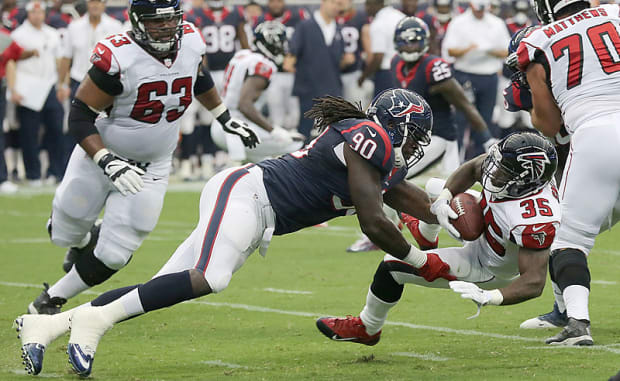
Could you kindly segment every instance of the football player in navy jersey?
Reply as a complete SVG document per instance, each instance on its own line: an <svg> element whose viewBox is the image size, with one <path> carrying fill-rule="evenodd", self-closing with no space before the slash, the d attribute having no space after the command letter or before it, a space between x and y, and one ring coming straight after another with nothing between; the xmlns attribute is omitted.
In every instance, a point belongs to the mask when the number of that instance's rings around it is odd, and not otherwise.
<svg viewBox="0 0 620 381"><path fill-rule="evenodd" d="M430 211L430 201L424 191L405 181L406 169L423 157L423 147L431 142L432 111L422 97L409 90L391 89L378 94L365 113L360 108L340 98L331 97L319 98L306 116L315 120L320 135L301 150L281 157L223 171L210 179L203 189L200 202L200 219L196 228L178 248L161 270L149 282L106 292L88 304L56 315L25 315L17 319L22 340L43 349L53 340L71 328L68 352L74 368L82 377L90 374L97 345L103 334L116 323L126 319L208 294L222 292L228 285L232 276L256 249L264 255L272 236L286 234L336 217L356 213L361 229L386 252L410 265L415 274L430 282L438 278L455 279L448 266L435 254L427 254L408 243L391 221L385 217L382 209L383 201L396 209L437 224L437 219Z"/></svg>
<svg viewBox="0 0 620 381"><path fill-rule="evenodd" d="M454 79L451 67L446 61L437 56L428 54L430 34L426 23L419 18L411 16L401 20L395 30L394 43L398 54L392 61L391 67L394 78L400 86L417 92L427 100L433 111L434 121L431 143L425 150L425 156L408 170L407 179L411 179L441 160L443 173L450 174L460 165L457 140L457 129L454 115L453 106L464 113L473 127L478 131L486 134L485 149L495 142L488 131L486 123L477 110L466 97L460 84ZM407 216L403 216L403 221L421 246L427 248L436 247L434 243L437 239L438 227L430 228ZM350 252L359 252L377 250L377 245L363 235L346 250Z"/></svg>

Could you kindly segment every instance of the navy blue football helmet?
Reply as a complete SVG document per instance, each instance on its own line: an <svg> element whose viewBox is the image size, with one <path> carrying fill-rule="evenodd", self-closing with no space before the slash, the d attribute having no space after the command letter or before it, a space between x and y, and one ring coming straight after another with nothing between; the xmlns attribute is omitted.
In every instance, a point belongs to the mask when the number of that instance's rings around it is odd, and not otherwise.
<svg viewBox="0 0 620 381"><path fill-rule="evenodd" d="M540 26L530 26L522 28L513 34L509 43L508 50L508 55L505 61L505 65L506 65L510 75L518 71L517 67L518 61L517 51L520 44L523 39L531 34L536 29L540 28Z"/></svg>
<svg viewBox="0 0 620 381"><path fill-rule="evenodd" d="M405 17L397 24L394 35L394 44L399 56L406 62L416 62L428 52L429 46L430 33L427 25L422 19L412 16L410 17ZM405 51L406 46L415 51Z"/></svg>
<svg viewBox="0 0 620 381"><path fill-rule="evenodd" d="M421 96L411 90L403 89L387 89L376 96L371 103L366 112L367 116L385 129L389 136L395 153L395 166L399 168L406 165L409 169L422 158L424 154L422 147L430 144L433 119L431 108ZM413 154L406 160L401 150L409 139L414 139L416 143Z"/></svg>
<svg viewBox="0 0 620 381"><path fill-rule="evenodd" d="M183 37L181 0L130 0L129 13L129 18L131 22L133 35L137 42L152 54L161 57L174 53L179 49L182 36ZM150 21L165 21L168 20L174 20L174 26L166 27L159 27L148 30L144 23Z"/></svg>
<svg viewBox="0 0 620 381"><path fill-rule="evenodd" d="M491 147L482 165L482 187L499 198L522 198L538 192L552 180L558 165L558 157L554 146L544 137L538 132L517 132L507 136Z"/></svg>
<svg viewBox="0 0 620 381"><path fill-rule="evenodd" d="M256 47L256 50L272 61L280 68L284 60L285 49L285 45L287 38L286 31L286 27L278 21L264 21L256 26L254 30L254 43Z"/></svg>

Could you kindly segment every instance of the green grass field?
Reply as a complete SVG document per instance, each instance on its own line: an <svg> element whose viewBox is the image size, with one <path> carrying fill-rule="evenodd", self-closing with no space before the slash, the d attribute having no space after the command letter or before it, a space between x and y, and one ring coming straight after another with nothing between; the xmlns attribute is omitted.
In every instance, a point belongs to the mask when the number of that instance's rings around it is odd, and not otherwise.
<svg viewBox="0 0 620 381"><path fill-rule="evenodd" d="M274 238L266 259L255 253L235 276L225 292L156 312L118 325L107 334L99 345L92 378L98 380L277 380L281 379L312 380L606 380L620 369L620 322L618 308L620 255L618 229L600 235L590 261L593 282L591 301L592 330L596 345L590 348L558 348L545 346L544 339L556 331L525 331L518 328L520 321L551 309L552 296L549 284L541 298L511 307L485 307L479 319L465 320L475 312L475 306L451 291L408 286L399 305L393 309L379 344L373 347L329 341L315 328L315 317L330 315L358 315L374 272L382 256L380 252L349 254L344 249L357 237L359 229L354 216L330 222L329 228L312 228L287 236ZM13 380L26 379L20 359L20 344L11 323L41 291L40 284L45 281L52 283L62 276L61 263L65 251L48 242L45 225L51 204L52 194L32 194L13 197L0 197L0 247L2 258L0 269L0 379ZM192 229L197 218L198 192L169 192L158 226L137 252L129 265L106 283L92 290L97 293L121 286L144 282L151 277ZM48 346L42 377L77 379L72 373L65 354L68 335ZM70 308L93 298L93 293L75 297L69 303ZM439 243L445 246L456 243L442 233Z"/></svg>

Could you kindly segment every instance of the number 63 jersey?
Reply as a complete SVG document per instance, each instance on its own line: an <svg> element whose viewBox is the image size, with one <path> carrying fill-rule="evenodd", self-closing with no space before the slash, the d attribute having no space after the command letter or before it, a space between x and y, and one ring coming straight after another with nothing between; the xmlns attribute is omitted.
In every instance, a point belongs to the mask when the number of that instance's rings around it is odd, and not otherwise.
<svg viewBox="0 0 620 381"><path fill-rule="evenodd" d="M114 97L113 105L107 110L107 117L99 117L95 124L107 149L125 158L141 162L153 162L163 160L170 160L177 143L179 134L179 120L192 101L193 89L199 65L205 52L205 44L200 34L191 23L184 23L183 28L184 32L176 56L160 61L147 52L126 33L109 36L95 46L90 62L100 70L118 79L122 85L122 93Z"/></svg>
<svg viewBox="0 0 620 381"><path fill-rule="evenodd" d="M541 64L545 67L553 95L561 111L568 132L572 134L584 122L611 113L617 113L620 108L620 17L620 8L616 3L587 9L534 30L530 35L523 39L517 51L519 68L525 72L529 64L535 62Z"/></svg>

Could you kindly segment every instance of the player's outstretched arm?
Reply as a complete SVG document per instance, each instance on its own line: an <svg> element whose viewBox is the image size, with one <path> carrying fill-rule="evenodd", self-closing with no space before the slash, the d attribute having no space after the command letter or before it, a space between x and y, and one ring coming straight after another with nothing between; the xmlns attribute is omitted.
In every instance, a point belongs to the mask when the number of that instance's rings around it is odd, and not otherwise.
<svg viewBox="0 0 620 381"><path fill-rule="evenodd" d="M462 87L454 78L451 78L431 87L430 92L432 94L439 93L451 104L455 106L459 111L463 112L471 125L478 132L488 132L488 128L486 123L476 108L467 98Z"/></svg>
<svg viewBox="0 0 620 381"><path fill-rule="evenodd" d="M430 208L431 202L426 192L411 182L403 181L393 187L383 195L383 199L386 204L396 210L417 218L429 224L436 224L438 223L435 215L430 212Z"/></svg>
<svg viewBox="0 0 620 381"><path fill-rule="evenodd" d="M520 276L507 287L500 289L504 299L502 305L516 304L540 296L544 288L547 274L547 266L550 254L549 249L530 249L521 247L519 250L518 261Z"/></svg>
<svg viewBox="0 0 620 381"><path fill-rule="evenodd" d="M531 63L527 69L527 81L531 89L533 107L531 111L532 124L547 137L554 137L560 130L563 124L561 113L547 84L547 76L544 68L541 64L535 63Z"/></svg>
<svg viewBox="0 0 620 381"><path fill-rule="evenodd" d="M440 277L450 280L457 279L450 272L450 266L439 258L437 254L427 254L408 243L397 228L385 215L382 208L383 202L381 184L381 173L345 144L344 149L344 155L348 170L348 178L352 201L355 206L359 223L362 230L368 237L372 241L384 251L408 263L417 269L417 273L430 282Z"/></svg>

